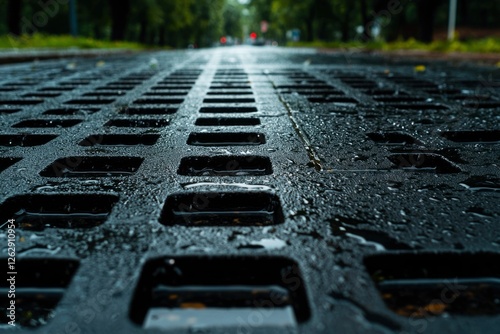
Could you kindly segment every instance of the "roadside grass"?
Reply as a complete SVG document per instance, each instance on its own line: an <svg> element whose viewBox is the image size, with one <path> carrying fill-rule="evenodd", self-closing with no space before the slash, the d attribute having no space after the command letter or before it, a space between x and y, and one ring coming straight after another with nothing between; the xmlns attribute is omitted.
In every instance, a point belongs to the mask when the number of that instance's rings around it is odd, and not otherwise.
<svg viewBox="0 0 500 334"><path fill-rule="evenodd" d="M286 46L295 47L303 47L326 48L357 49L371 51L381 50L384 51L409 50L438 51L436 52L464 52L487 53L500 53L500 39L496 38L487 38L483 39L462 41L458 40L450 41L437 41L427 44L411 39L403 41L397 41L388 43L381 41L375 41L366 43L358 42L349 42L345 43L339 42L325 42L321 41L305 42L289 42Z"/></svg>
<svg viewBox="0 0 500 334"><path fill-rule="evenodd" d="M24 35L19 37L6 35L0 36L0 49L37 49L42 48L65 49L69 48L88 49L119 49L142 50L147 49L148 47L139 43L129 42L122 42L106 41L83 37L75 37L67 35L56 36L52 35L35 34L30 36Z"/></svg>

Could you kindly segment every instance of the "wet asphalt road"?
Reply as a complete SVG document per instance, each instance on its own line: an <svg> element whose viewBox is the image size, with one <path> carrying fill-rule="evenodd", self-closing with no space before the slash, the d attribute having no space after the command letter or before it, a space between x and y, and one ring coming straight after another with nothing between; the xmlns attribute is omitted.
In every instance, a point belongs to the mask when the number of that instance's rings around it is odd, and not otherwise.
<svg viewBox="0 0 500 334"><path fill-rule="evenodd" d="M347 52L318 53L312 50L240 47L45 61L0 66L0 170L1 184L0 213L2 223L15 218L17 328L19 332L58 333L496 333L500 327L500 168L500 72L498 68L463 63L451 65L443 61L398 60ZM8 263L8 232L0 234L3 263ZM2 307L7 304L8 285L2 283Z"/></svg>

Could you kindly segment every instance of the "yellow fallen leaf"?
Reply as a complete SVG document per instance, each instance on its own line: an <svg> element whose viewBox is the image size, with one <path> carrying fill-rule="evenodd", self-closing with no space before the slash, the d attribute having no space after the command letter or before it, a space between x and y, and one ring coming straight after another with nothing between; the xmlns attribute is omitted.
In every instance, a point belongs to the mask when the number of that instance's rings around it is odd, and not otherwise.
<svg viewBox="0 0 500 334"><path fill-rule="evenodd" d="M417 72L425 72L426 70L426 66L424 65L418 65L414 67L414 71Z"/></svg>
<svg viewBox="0 0 500 334"><path fill-rule="evenodd" d="M202 303L192 302L185 302L187 303L182 303L180 304L180 308L187 309L185 308L192 309L202 309L206 308L206 305Z"/></svg>

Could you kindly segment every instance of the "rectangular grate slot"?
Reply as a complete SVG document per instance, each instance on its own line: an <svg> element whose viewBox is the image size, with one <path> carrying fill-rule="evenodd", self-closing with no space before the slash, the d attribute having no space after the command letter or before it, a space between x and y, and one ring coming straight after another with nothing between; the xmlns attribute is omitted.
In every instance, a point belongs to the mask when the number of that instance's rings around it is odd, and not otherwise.
<svg viewBox="0 0 500 334"><path fill-rule="evenodd" d="M214 85L248 85L251 83L247 80L215 80L211 82Z"/></svg>
<svg viewBox="0 0 500 334"><path fill-rule="evenodd" d="M398 97L400 96L404 96L408 95L404 92L399 91L395 90L385 89L369 89L363 92L365 93L365 94L373 96L382 96L382 95Z"/></svg>
<svg viewBox="0 0 500 334"><path fill-rule="evenodd" d="M69 120L28 120L22 121L12 126L15 128L67 128L72 127L82 122L82 120L71 119Z"/></svg>
<svg viewBox="0 0 500 334"><path fill-rule="evenodd" d="M156 107L150 106L152 107L126 107L120 110L121 115L122 114L133 115L160 115L173 114L177 112L177 108Z"/></svg>
<svg viewBox="0 0 500 334"><path fill-rule="evenodd" d="M147 98L142 98L137 100L136 101L135 99L134 104L144 105L142 104L180 104L184 102L184 99L179 99L167 98L163 99L159 98L155 99Z"/></svg>
<svg viewBox="0 0 500 334"><path fill-rule="evenodd" d="M187 141L188 145L201 146L233 146L256 145L261 145L267 143L264 134L250 132L240 133L191 133Z"/></svg>
<svg viewBox="0 0 500 334"><path fill-rule="evenodd" d="M196 81L188 81L172 79L170 80L166 80L160 81L156 84L164 85L162 84L169 85L169 84L176 85L184 86L189 85L195 85Z"/></svg>
<svg viewBox="0 0 500 334"><path fill-rule="evenodd" d="M398 132L373 132L371 133L367 133L367 136L376 143L390 145L405 145L422 144L422 143L409 134Z"/></svg>
<svg viewBox="0 0 500 334"><path fill-rule="evenodd" d="M299 90L305 90L303 89L310 90L324 90L335 89L335 88L329 85L302 85L296 84L294 85L279 85L276 87L280 89Z"/></svg>
<svg viewBox="0 0 500 334"><path fill-rule="evenodd" d="M20 147L29 147L40 146L46 144L57 137L57 135L40 135L20 134L15 135L0 135L0 146L11 147L19 146Z"/></svg>
<svg viewBox="0 0 500 334"><path fill-rule="evenodd" d="M252 88L251 87L250 85L232 84L217 84L219 85L214 85L210 86L210 90L225 89L237 89L241 90L248 89L248 90Z"/></svg>
<svg viewBox="0 0 500 334"><path fill-rule="evenodd" d="M45 87L38 90L40 91L44 91L51 92L51 91L62 92L70 91L76 88L70 87Z"/></svg>
<svg viewBox="0 0 500 334"><path fill-rule="evenodd" d="M255 99L251 98L207 98L202 102L207 103L227 103L225 104L234 103L255 103Z"/></svg>
<svg viewBox="0 0 500 334"><path fill-rule="evenodd" d="M495 109L500 108L500 102L484 102L476 101L473 101L469 102L464 102L463 105L470 108L485 109Z"/></svg>
<svg viewBox="0 0 500 334"><path fill-rule="evenodd" d="M87 85L91 83L91 80L73 80L71 81L65 82L61 82L60 85Z"/></svg>
<svg viewBox="0 0 500 334"><path fill-rule="evenodd" d="M451 131L441 132L441 136L445 137L447 139L455 142L466 143L491 143L495 144L496 143L500 143L500 130L490 130L492 131L485 130L480 131Z"/></svg>
<svg viewBox="0 0 500 334"><path fill-rule="evenodd" d="M12 114L22 111L22 109L9 109L1 108L0 111L0 115L5 114Z"/></svg>
<svg viewBox="0 0 500 334"><path fill-rule="evenodd" d="M91 92L83 94L83 96L94 97L100 98L105 97L117 97L123 95L125 95L125 92L119 91L102 91L98 92Z"/></svg>
<svg viewBox="0 0 500 334"><path fill-rule="evenodd" d="M372 98L376 101L381 102L387 102L394 103L398 102L405 103L422 102L426 100L425 98L406 96L379 96L381 97L376 97Z"/></svg>
<svg viewBox="0 0 500 334"><path fill-rule="evenodd" d="M209 226L264 226L282 224L284 220L280 201L276 195L264 192L249 192L243 193L233 192L209 192L205 193L197 193L175 194L168 197L163 208L159 223L166 225Z"/></svg>
<svg viewBox="0 0 500 334"><path fill-rule="evenodd" d="M186 157L182 159L177 173L181 175L194 176L259 176L272 174L272 166L269 157L255 156L201 156L199 157Z"/></svg>
<svg viewBox="0 0 500 334"><path fill-rule="evenodd" d="M40 173L41 176L46 177L79 177L83 178L92 177L105 177L130 176L136 173L144 159L137 157L93 157L76 156L58 159L48 166Z"/></svg>
<svg viewBox="0 0 500 334"><path fill-rule="evenodd" d="M0 100L0 105L10 105L14 106L25 105L35 105L40 104L44 102L44 100L40 99L19 99L17 100Z"/></svg>
<svg viewBox="0 0 500 334"><path fill-rule="evenodd" d="M83 140L78 144L81 146L100 146L98 145L107 146L129 146L144 145L148 146L156 144L161 135L151 134L136 135L128 134L106 134L104 135L95 135L89 136Z"/></svg>
<svg viewBox="0 0 500 334"><path fill-rule="evenodd" d="M355 103L359 102L356 99L344 96L327 96L325 97L310 97L309 96L308 101L312 103Z"/></svg>
<svg viewBox="0 0 500 334"><path fill-rule="evenodd" d="M365 259L365 264L383 299L388 308L399 315L416 319L453 314L470 316L491 315L500 315L500 272L498 264L500 260L499 254L487 253L422 253L420 254L389 254L372 256Z"/></svg>
<svg viewBox="0 0 500 334"><path fill-rule="evenodd" d="M71 99L73 100L66 101L65 104L76 105L99 105L110 104L114 102L116 100L112 99Z"/></svg>
<svg viewBox="0 0 500 334"><path fill-rule="evenodd" d="M61 95L60 93L30 93L22 95L22 97L27 98L53 98L57 97Z"/></svg>
<svg viewBox="0 0 500 334"><path fill-rule="evenodd" d="M129 119L112 119L105 124L105 126L110 127L134 128L161 128L169 125L169 121L161 119L141 119L137 120Z"/></svg>
<svg viewBox="0 0 500 334"><path fill-rule="evenodd" d="M331 95L335 96L345 95L345 93L339 90L330 89L328 90L315 90L301 89L297 89L295 90L281 90L282 93L289 93L296 92L296 93L308 96L326 96Z"/></svg>
<svg viewBox="0 0 500 334"><path fill-rule="evenodd" d="M444 110L449 109L448 107L443 105L437 104L430 104L416 103L412 104L392 103L385 103L386 106L389 106L398 109L405 110Z"/></svg>
<svg viewBox="0 0 500 334"><path fill-rule="evenodd" d="M253 95L253 92L251 91L231 91L224 90L220 91L210 91L206 94L209 95L217 96L222 95Z"/></svg>
<svg viewBox="0 0 500 334"><path fill-rule="evenodd" d="M256 126L261 124L260 119L256 118L198 118L195 123L196 126Z"/></svg>
<svg viewBox="0 0 500 334"><path fill-rule="evenodd" d="M258 111L256 107L202 107L199 112L202 113L254 113Z"/></svg>
<svg viewBox="0 0 500 334"><path fill-rule="evenodd" d="M16 276L15 287L16 285L15 293L16 317L15 319L16 327L34 329L44 325L56 316L56 309L79 266L79 262L75 260L35 258L31 259L22 258L17 260L15 265L17 273L23 273ZM7 307L12 299L8 299L9 289L9 281L3 280L0 284L0 291L1 313L0 320L3 324L7 324L11 320L7 316L8 312ZM6 264L8 259L2 259Z"/></svg>
<svg viewBox="0 0 500 334"><path fill-rule="evenodd" d="M21 158L8 158L0 157L0 172L2 172L13 165L23 159Z"/></svg>
<svg viewBox="0 0 500 334"><path fill-rule="evenodd" d="M100 87L96 88L97 91L108 90L131 90L135 88L135 86L131 85L108 85L104 87Z"/></svg>
<svg viewBox="0 0 500 334"><path fill-rule="evenodd" d="M163 330L181 332L197 328L224 328L230 332L236 332L236 328L241 328L242 319L251 319L252 315L273 313L271 317L262 317L258 324L260 328L274 328L278 330L296 328L298 323L307 321L311 315L301 271L296 262L282 257L252 257L246 256L228 257L203 257L187 256L174 258L164 257L148 260L143 268L133 296L129 316L133 322L149 330ZM188 319L196 319L195 324ZM177 321L169 321L170 317Z"/></svg>
<svg viewBox="0 0 500 334"><path fill-rule="evenodd" d="M92 228L103 224L107 219L118 199L116 195L94 194L57 194L53 195L39 194L31 194L12 197L6 200L0 207L3 220L11 219L15 219L16 223L16 227L25 230L42 231L48 228L77 229L75 228Z"/></svg>
<svg viewBox="0 0 500 334"><path fill-rule="evenodd" d="M414 171L425 171L439 173L458 173L462 170L456 165L444 157L438 154L426 153L399 153L388 156L388 159L398 168Z"/></svg>
<svg viewBox="0 0 500 334"><path fill-rule="evenodd" d="M144 93L143 96L157 97L168 96L184 96L188 94L188 92L182 91L168 91L154 90L156 91Z"/></svg>
<svg viewBox="0 0 500 334"><path fill-rule="evenodd" d="M99 111L101 109L93 108L59 108L55 109L52 109L48 110L43 113L45 115L54 115L58 116L73 115L83 115L81 116L92 114Z"/></svg>

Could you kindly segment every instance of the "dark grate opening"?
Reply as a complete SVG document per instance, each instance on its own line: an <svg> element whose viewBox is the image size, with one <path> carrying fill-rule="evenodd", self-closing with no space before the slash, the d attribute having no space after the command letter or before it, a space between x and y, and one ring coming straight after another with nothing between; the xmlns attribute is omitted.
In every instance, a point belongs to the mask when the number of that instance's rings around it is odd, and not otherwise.
<svg viewBox="0 0 500 334"><path fill-rule="evenodd" d="M212 84L214 85L210 86L210 90L225 89L236 89L240 90L251 89L251 87L250 85L234 84L227 83L223 84Z"/></svg>
<svg viewBox="0 0 500 334"><path fill-rule="evenodd" d="M487 253L451 253L429 254L388 254L369 257L365 259L365 264L372 278L377 285L383 299L389 309L402 316L416 318L424 318L449 314L456 314L472 316L500 314L500 270L498 265L500 258L499 254Z"/></svg>
<svg viewBox="0 0 500 334"><path fill-rule="evenodd" d="M239 257L193 257L159 258L148 261L143 268L139 281L135 290L130 311L130 317L133 322L148 329L179 330L194 327L241 327L241 320L250 318L252 313L273 311L272 317L265 317L261 327L295 328L298 323L306 321L310 318L310 311L300 269L295 261L279 257ZM198 320L195 325L189 320L192 316ZM167 321L172 314L178 321Z"/></svg>
<svg viewBox="0 0 500 334"><path fill-rule="evenodd" d="M106 90L127 90L125 91L131 90L135 88L135 86L131 85L123 85L112 84L105 86L96 88L97 91Z"/></svg>
<svg viewBox="0 0 500 334"><path fill-rule="evenodd" d="M202 107L199 112L202 113L253 113L258 111L256 107Z"/></svg>
<svg viewBox="0 0 500 334"><path fill-rule="evenodd" d="M125 95L125 92L119 91L101 91L97 92L91 92L83 94L83 96L95 97L99 98L108 97L117 97L123 95Z"/></svg>
<svg viewBox="0 0 500 334"><path fill-rule="evenodd" d="M232 193L221 192L219 193L199 193L175 194L168 197L163 208L159 223L166 225L209 226L262 226L282 224L284 219L280 202L277 196L273 194L262 192Z"/></svg>
<svg viewBox="0 0 500 334"><path fill-rule="evenodd" d="M395 145L409 145L416 144L420 145L422 143L409 134L398 132L373 132L366 135L375 142L380 144Z"/></svg>
<svg viewBox="0 0 500 334"><path fill-rule="evenodd" d="M251 91L239 90L233 91L225 90L217 91L213 90L208 92L207 95L230 95L253 95L253 92Z"/></svg>
<svg viewBox="0 0 500 334"><path fill-rule="evenodd" d="M95 157L73 156L75 157L70 157L58 159L43 170L39 175L46 177L83 177L81 178L94 177L130 176L136 173L143 161L143 158L133 157Z"/></svg>
<svg viewBox="0 0 500 334"><path fill-rule="evenodd" d="M118 196L113 195L95 194L57 194L53 195L39 194L21 195L7 199L0 207L2 221L9 219L16 219L16 227L24 230L41 231L47 228L59 228L66 229L89 228L99 226L105 222L113 207L118 200Z"/></svg>
<svg viewBox="0 0 500 334"><path fill-rule="evenodd" d="M339 96L329 95L331 96L321 97L308 97L309 102L316 103L357 103L357 100L353 98L344 96Z"/></svg>
<svg viewBox="0 0 500 334"><path fill-rule="evenodd" d="M251 98L207 98L202 102L207 103L255 103L255 99Z"/></svg>
<svg viewBox="0 0 500 334"><path fill-rule="evenodd" d="M14 109L0 108L0 115L5 114L12 114L22 111L22 109Z"/></svg>
<svg viewBox="0 0 500 334"><path fill-rule="evenodd" d="M150 98L142 98L137 100L136 101L135 99L134 104L144 105L145 104L180 104L185 100L183 99L179 99L167 98L161 99L163 98L154 98L156 99Z"/></svg>
<svg viewBox="0 0 500 334"><path fill-rule="evenodd" d="M97 146L101 145L106 146L123 146L146 145L148 146L156 144L161 135L147 134L139 135L119 134L107 134L105 135L93 135L89 136L83 140L78 144L81 146Z"/></svg>
<svg viewBox="0 0 500 334"><path fill-rule="evenodd" d="M151 106L149 107L126 107L120 110L121 115L122 114L131 115L160 115L173 114L177 112L177 108L172 108Z"/></svg>
<svg viewBox="0 0 500 334"><path fill-rule="evenodd" d="M23 258L16 261L16 271L23 274L17 275L15 283L16 287L15 291L16 313L16 325L22 328L28 328L32 329L44 325L54 317L57 313L56 307L59 303L79 266L79 262L75 260L57 259L29 259ZM1 293L0 298L1 303L0 310L1 311L0 320L3 324L7 324L10 320L7 316L8 312L7 307L12 299L8 300L9 281L3 280L0 284L0 289ZM7 263L6 258L2 262Z"/></svg>
<svg viewBox="0 0 500 334"><path fill-rule="evenodd" d="M408 110L443 110L450 109L446 106L438 104L416 103L385 103L384 105L392 107L397 109Z"/></svg>
<svg viewBox="0 0 500 334"><path fill-rule="evenodd" d="M379 96L381 97L376 97L372 98L376 101L381 102L387 102L394 103L399 102L404 103L419 102L423 102L427 99L424 98L408 96Z"/></svg>
<svg viewBox="0 0 500 334"><path fill-rule="evenodd" d="M208 156L204 157L186 157L182 159L178 170L178 174L192 176L243 176L252 175L256 176L261 175L267 175L272 174L272 168L270 159L268 157L254 156Z"/></svg>
<svg viewBox="0 0 500 334"><path fill-rule="evenodd" d="M5 170L21 160L23 158L7 158L1 157L0 160L0 172L4 171Z"/></svg>
<svg viewBox="0 0 500 334"><path fill-rule="evenodd" d="M114 102L116 100L112 99L71 99L73 100L66 101L65 104L76 105L101 105L110 104Z"/></svg>
<svg viewBox="0 0 500 334"><path fill-rule="evenodd" d="M23 94L22 97L27 98L52 98L57 97L61 95L60 93L30 93L26 94Z"/></svg>
<svg viewBox="0 0 500 334"><path fill-rule="evenodd" d="M57 137L56 135L38 135L21 134L17 135L0 135L0 146L15 147L13 146L27 147L40 146L45 144L49 142Z"/></svg>
<svg viewBox="0 0 500 334"><path fill-rule="evenodd" d="M188 94L188 92L184 91L171 91L157 90L153 90L155 91L145 93L142 95L147 96L153 97L172 96L183 96Z"/></svg>
<svg viewBox="0 0 500 334"><path fill-rule="evenodd" d="M485 130L482 131L450 131L442 132L441 135L447 139L455 142L466 143L500 143L500 130L490 130L492 131Z"/></svg>
<svg viewBox="0 0 500 334"><path fill-rule="evenodd" d="M240 133L191 133L189 137L187 142L189 145L202 146L232 146L255 145L261 145L266 143L265 137L262 133L246 132Z"/></svg>
<svg viewBox="0 0 500 334"><path fill-rule="evenodd" d="M397 153L389 156L388 159L398 168L414 171L423 171L439 173L458 173L462 170L456 165L444 157L438 154L426 153Z"/></svg>
<svg viewBox="0 0 500 334"><path fill-rule="evenodd" d="M52 92L50 91L63 92L70 91L74 89L73 87L43 87L45 88L41 88L38 90L43 92L45 91Z"/></svg>
<svg viewBox="0 0 500 334"><path fill-rule="evenodd" d="M256 118L198 118L195 123L195 125L200 126L256 126L261 124L260 119Z"/></svg>
<svg viewBox="0 0 500 334"><path fill-rule="evenodd" d="M40 104L44 102L44 100L40 99L19 99L17 100L0 100L0 105L9 105L13 106L28 105L35 105Z"/></svg>
<svg viewBox="0 0 500 334"><path fill-rule="evenodd" d="M500 102L486 102L476 101L473 101L469 102L464 102L463 105L467 107L479 109L495 109L500 108Z"/></svg>

